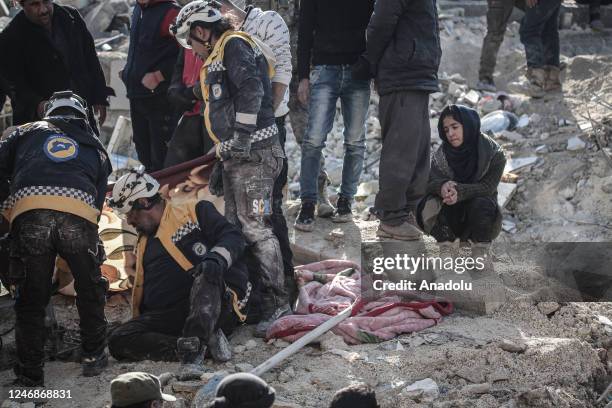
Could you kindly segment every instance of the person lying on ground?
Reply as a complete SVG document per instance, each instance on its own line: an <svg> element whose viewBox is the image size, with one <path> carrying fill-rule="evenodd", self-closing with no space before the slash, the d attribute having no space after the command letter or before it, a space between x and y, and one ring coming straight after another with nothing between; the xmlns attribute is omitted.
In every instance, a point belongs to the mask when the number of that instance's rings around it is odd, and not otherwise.
<svg viewBox="0 0 612 408"><path fill-rule="evenodd" d="M163 199L158 192L160 184L148 174L133 170L115 183L109 205L120 214L137 230L139 237L136 253L137 258L136 273L132 298L133 319L116 328L109 336L109 352L118 360L152 360L173 361L179 357L181 364L179 379L199 378L203 371L207 349L215 361L228 361L231 357L227 336L237 324L246 321L247 305L251 291L247 267L241 260L246 245L242 233L219 213L211 202L203 200L176 205Z"/></svg>
<svg viewBox="0 0 612 408"><path fill-rule="evenodd" d="M463 241L489 243L500 233L502 217L497 201L497 189L503 173L506 161L503 149L491 138L480 132L480 119L476 110L460 105L449 105L442 111L438 124L438 131L443 143L433 155L431 163L431 171L427 189L428 194L418 205L418 222L425 232L431 235L439 242L453 241L457 238Z"/></svg>

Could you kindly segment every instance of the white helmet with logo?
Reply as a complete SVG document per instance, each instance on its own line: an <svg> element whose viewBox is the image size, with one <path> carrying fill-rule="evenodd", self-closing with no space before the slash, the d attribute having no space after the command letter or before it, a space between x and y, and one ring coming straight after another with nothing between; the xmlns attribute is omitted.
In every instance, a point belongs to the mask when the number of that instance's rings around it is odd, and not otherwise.
<svg viewBox="0 0 612 408"><path fill-rule="evenodd" d="M222 19L222 15L220 10L221 6L217 1L196 0L189 3L182 8L176 18L175 22L171 25L170 30L180 44L185 48L191 49L191 47L188 43L188 40L192 23L197 22L214 23Z"/></svg>
<svg viewBox="0 0 612 408"><path fill-rule="evenodd" d="M132 169L129 174L122 176L114 185L112 193L112 197L108 202L109 206L114 210L121 214L126 214L136 206L136 201L141 198L149 198L154 196L158 193L160 185L152 176L144 172L144 169Z"/></svg>
<svg viewBox="0 0 612 408"><path fill-rule="evenodd" d="M60 108L70 108L84 118L88 118L88 110L87 103L78 95L69 90L64 91L55 92L44 106L44 116L47 117L52 116L54 111Z"/></svg>

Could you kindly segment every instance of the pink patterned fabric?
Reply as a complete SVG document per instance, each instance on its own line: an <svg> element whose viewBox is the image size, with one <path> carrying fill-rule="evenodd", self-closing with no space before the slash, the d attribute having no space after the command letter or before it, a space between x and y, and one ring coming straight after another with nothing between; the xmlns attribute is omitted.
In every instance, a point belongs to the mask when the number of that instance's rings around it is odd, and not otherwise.
<svg viewBox="0 0 612 408"><path fill-rule="evenodd" d="M447 302L426 301L404 301L397 296L389 296L366 303L360 299L361 289L361 276L359 266L351 261L337 260L327 260L295 268L300 291L295 314L283 317L273 323L267 334L267 338L280 338L287 341L293 342L354 303L352 315L334 328L332 332L343 337L344 341L349 344L372 343L389 340L401 334L422 330L440 322L443 316L452 313L453 305ZM337 274L349 268L355 269L349 274Z"/></svg>

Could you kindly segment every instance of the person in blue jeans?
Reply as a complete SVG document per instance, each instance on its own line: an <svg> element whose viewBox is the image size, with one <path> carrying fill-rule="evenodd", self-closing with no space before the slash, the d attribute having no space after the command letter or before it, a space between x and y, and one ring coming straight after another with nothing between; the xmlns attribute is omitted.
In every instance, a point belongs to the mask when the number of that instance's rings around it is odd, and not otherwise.
<svg viewBox="0 0 612 408"><path fill-rule="evenodd" d="M508 89L512 92L526 94L534 98L540 98L549 93L561 91L560 72L559 16L561 5L561 0L526 0L525 14L521 22L520 33L520 39L525 48L527 67L526 80L521 82L513 82L508 85Z"/></svg>
<svg viewBox="0 0 612 408"><path fill-rule="evenodd" d="M374 7L374 0L337 0L332 2L324 0L304 0L300 6L298 49L298 70L299 80L298 97L301 103L309 106L309 117L306 133L301 145L302 152L300 181L301 191L301 206L294 228L304 231L313 231L316 205L318 198L318 178L321 166L322 153L328 133L332 130L338 98L340 99L344 126L344 140L345 152L339 196L332 218L333 222L349 222L352 218L351 203L356 192L362 170L365 151L365 127L370 97L370 81L366 79L352 79L351 67L365 50L365 31Z"/></svg>

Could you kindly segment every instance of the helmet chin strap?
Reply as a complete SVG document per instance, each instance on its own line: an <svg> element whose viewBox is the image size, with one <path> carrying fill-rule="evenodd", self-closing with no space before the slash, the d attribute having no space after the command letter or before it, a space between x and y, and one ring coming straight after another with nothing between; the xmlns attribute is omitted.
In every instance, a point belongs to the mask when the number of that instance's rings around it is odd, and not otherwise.
<svg viewBox="0 0 612 408"><path fill-rule="evenodd" d="M205 41L198 38L196 36L190 35L190 39L193 41L200 43L205 49L206 51L210 53L211 52L213 48L209 39Z"/></svg>

